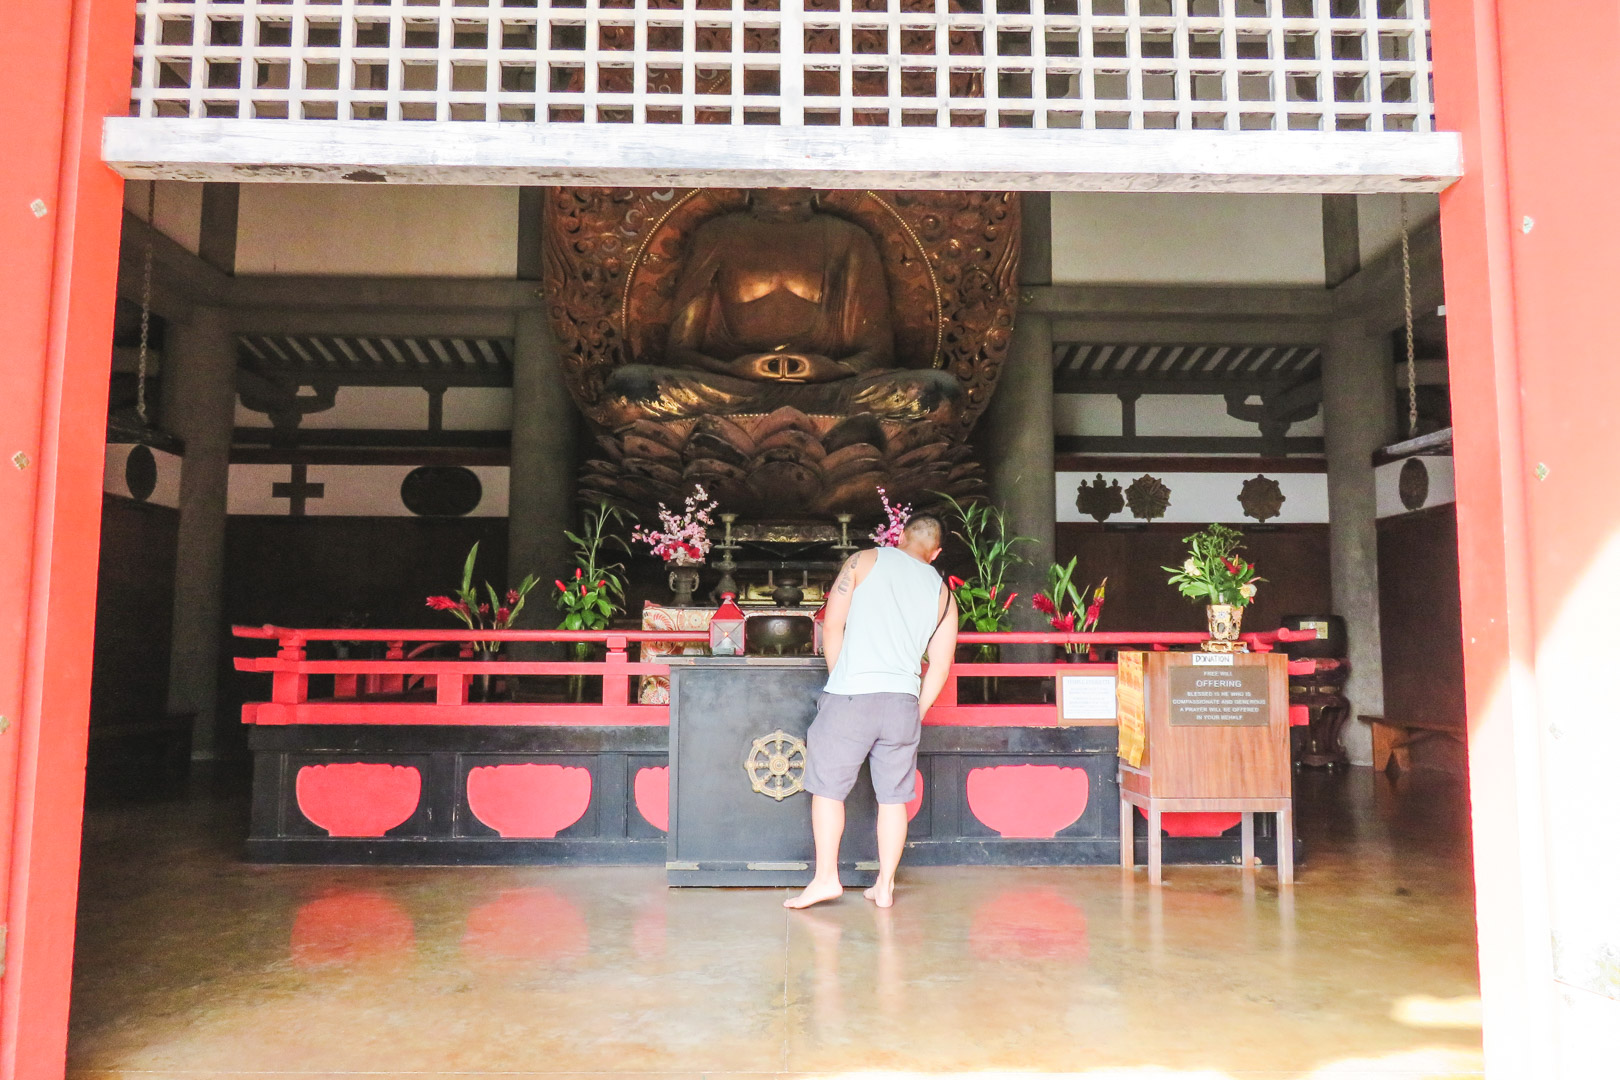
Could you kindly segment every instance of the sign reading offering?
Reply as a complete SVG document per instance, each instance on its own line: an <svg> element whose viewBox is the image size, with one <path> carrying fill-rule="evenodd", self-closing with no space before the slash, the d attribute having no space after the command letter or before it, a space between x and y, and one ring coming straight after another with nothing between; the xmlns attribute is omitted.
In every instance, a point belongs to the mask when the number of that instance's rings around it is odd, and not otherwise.
<svg viewBox="0 0 1620 1080"><path fill-rule="evenodd" d="M1173 667L1169 669L1169 724L1173 727L1199 726L1204 727L1246 726L1265 727L1269 722L1269 702L1267 669L1261 666L1238 666L1220 669L1200 666L1196 667Z"/></svg>

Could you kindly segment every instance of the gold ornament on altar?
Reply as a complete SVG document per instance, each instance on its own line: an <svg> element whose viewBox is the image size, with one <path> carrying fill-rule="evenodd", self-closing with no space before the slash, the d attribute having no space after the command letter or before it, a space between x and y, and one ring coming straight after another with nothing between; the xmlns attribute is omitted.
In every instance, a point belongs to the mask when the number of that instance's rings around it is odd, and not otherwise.
<svg viewBox="0 0 1620 1080"><path fill-rule="evenodd" d="M779 802L803 790L803 779L806 757L806 747L803 740L780 729L754 740L744 760L744 769L755 792L769 797Z"/></svg>
<svg viewBox="0 0 1620 1080"><path fill-rule="evenodd" d="M647 507L701 482L731 510L748 517L783 518L877 512L876 485L909 500L937 490L969 495L979 483L964 438L989 401L1010 341L1016 294L1020 202L1013 193L826 191L799 189L612 189L552 188L545 219L545 290L569 389L595 427L607 457L587 464L581 488L624 503Z"/></svg>

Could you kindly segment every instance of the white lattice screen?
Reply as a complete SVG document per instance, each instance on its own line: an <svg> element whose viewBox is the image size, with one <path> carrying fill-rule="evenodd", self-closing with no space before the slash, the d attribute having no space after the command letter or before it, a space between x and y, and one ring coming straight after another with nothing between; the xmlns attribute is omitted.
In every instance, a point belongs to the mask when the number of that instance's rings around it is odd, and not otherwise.
<svg viewBox="0 0 1620 1080"><path fill-rule="evenodd" d="M581 123L839 125L1219 130L1429 131L1431 99L1425 0L140 0L131 110L135 116Z"/></svg>

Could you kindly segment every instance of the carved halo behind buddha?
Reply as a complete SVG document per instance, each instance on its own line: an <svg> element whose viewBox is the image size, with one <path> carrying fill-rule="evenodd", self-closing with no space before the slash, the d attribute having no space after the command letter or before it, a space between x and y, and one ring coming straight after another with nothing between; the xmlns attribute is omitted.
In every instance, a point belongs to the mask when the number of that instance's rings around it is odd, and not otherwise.
<svg viewBox="0 0 1620 1080"><path fill-rule="evenodd" d="M977 483L964 438L989 398L1010 336L1017 263L1018 201L1008 193L824 192L795 189L670 191L558 188L548 206L545 235L547 295L572 391L598 430L608 458L588 464L581 487L637 506L671 500L699 481L740 513L778 519L875 510L877 484L904 498L936 491L967 494Z"/></svg>

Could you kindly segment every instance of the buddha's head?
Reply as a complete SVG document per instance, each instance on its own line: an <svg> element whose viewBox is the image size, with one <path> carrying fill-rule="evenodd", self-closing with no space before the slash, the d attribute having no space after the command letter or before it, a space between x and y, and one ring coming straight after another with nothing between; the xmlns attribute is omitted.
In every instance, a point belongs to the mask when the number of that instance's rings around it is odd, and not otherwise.
<svg viewBox="0 0 1620 1080"><path fill-rule="evenodd" d="M749 192L749 208L752 215L759 219L769 221L784 221L803 220L815 213L815 196L813 190L808 188L757 188Z"/></svg>

